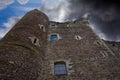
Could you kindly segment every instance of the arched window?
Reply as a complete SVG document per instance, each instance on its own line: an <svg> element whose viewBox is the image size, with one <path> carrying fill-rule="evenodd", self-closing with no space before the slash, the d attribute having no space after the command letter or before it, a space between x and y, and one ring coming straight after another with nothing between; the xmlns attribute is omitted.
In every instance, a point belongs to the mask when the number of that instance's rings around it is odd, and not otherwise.
<svg viewBox="0 0 120 80"><path fill-rule="evenodd" d="M54 65L54 74L57 75L67 75L67 70L65 62L55 62Z"/></svg>

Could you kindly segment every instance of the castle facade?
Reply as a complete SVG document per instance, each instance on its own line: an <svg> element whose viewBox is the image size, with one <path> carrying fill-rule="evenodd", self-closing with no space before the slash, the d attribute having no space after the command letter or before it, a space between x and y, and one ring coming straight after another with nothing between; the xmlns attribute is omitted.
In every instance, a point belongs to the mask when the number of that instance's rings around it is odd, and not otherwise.
<svg viewBox="0 0 120 80"><path fill-rule="evenodd" d="M43 13L37 10L32 10L25 15L6 35L0 42L0 80L120 80L120 60L119 55L116 54L104 41L99 38L89 26L89 23L85 20L79 20L72 22L67 22L61 23L57 22L49 21L48 17Z"/></svg>

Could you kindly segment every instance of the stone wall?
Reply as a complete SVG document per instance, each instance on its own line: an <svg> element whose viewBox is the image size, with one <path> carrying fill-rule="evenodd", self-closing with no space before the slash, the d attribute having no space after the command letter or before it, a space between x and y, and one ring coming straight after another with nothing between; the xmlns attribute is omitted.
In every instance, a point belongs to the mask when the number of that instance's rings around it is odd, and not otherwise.
<svg viewBox="0 0 120 80"><path fill-rule="evenodd" d="M120 69L120 64L117 62L120 62L116 57L115 55L103 41L96 35L88 25L89 24L85 21L76 21L78 22L73 22L59 23L51 22L51 25L56 25L56 28L54 29L49 28L48 38L48 42L46 54L46 60L50 62L46 62L47 64L47 69L48 67L46 74L48 75L47 78L49 80L118 80L120 79L119 75ZM66 63L67 69L67 75L61 76L55 76L54 71L54 62L64 61ZM58 38L58 40L51 40L49 39L51 34L57 34Z"/></svg>
<svg viewBox="0 0 120 80"><path fill-rule="evenodd" d="M37 10L34 10L29 12L12 28L0 42L0 80L120 80L120 60L118 56L115 51L115 48L113 51L112 47L107 44L96 35L89 26L88 22L86 21L79 21L79 20L72 22L59 23L57 22L49 22L48 17L43 13ZM65 75L55 75L54 70L55 66L54 66L56 62L64 62L66 65L67 74ZM51 40L51 35L55 35L57 36L57 40ZM55 25L55 27L51 28L50 29L51 25Z"/></svg>

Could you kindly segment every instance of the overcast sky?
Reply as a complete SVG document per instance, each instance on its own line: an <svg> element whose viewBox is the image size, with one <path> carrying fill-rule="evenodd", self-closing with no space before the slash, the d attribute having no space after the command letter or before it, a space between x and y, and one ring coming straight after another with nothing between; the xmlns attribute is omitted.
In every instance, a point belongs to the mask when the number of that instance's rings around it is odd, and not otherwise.
<svg viewBox="0 0 120 80"><path fill-rule="evenodd" d="M50 20L54 21L63 22L65 21L78 19L82 17L87 17L90 23L91 28L103 39L111 41L120 41L120 15L119 17L120 9L120 5L118 1L119 0L0 0L0 37L3 37L22 17L27 12L34 9L38 9L44 12L48 15Z"/></svg>

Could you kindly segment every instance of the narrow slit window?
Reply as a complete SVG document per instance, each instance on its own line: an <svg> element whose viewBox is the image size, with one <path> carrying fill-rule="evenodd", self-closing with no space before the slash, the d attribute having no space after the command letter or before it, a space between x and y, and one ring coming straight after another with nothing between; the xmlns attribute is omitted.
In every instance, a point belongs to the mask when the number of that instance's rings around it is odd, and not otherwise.
<svg viewBox="0 0 120 80"><path fill-rule="evenodd" d="M58 40L58 36L56 35L51 35L50 38L50 40Z"/></svg>
<svg viewBox="0 0 120 80"><path fill-rule="evenodd" d="M67 70L65 62L57 62L55 63L54 64L54 74L57 75L67 75Z"/></svg>
<svg viewBox="0 0 120 80"><path fill-rule="evenodd" d="M33 42L34 43L36 43L37 39L35 38Z"/></svg>
<svg viewBox="0 0 120 80"><path fill-rule="evenodd" d="M101 41L96 41L97 46L98 45L102 45Z"/></svg>

